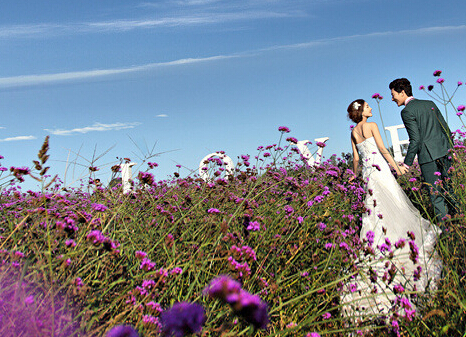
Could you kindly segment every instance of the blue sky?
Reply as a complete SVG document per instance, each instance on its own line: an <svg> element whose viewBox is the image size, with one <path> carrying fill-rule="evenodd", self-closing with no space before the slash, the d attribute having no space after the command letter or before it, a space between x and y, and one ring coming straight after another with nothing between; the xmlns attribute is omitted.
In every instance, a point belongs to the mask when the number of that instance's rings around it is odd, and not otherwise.
<svg viewBox="0 0 466 337"><path fill-rule="evenodd" d="M105 183L112 165L117 163L116 157L128 157L137 163L154 148L154 152L164 154L152 159L160 165L154 172L159 180L179 169L174 166L181 163L180 173L184 175L197 168L201 159L211 152L223 150L236 162L240 154L256 155L258 146L276 143L279 138L278 126L284 125L292 129L290 135L300 140L330 136L324 155L351 151L346 108L353 99L364 98L374 109L374 120L381 127L377 106L371 95L376 92L384 96L381 105L385 126L401 124L400 110L390 99L388 83L399 76L411 79L416 98L429 98L417 87L434 83L433 70L441 69L447 90L454 91L457 81L466 82L466 26L464 19L466 4L463 0L436 1L430 0L253 0L105 1L19 1L2 3L0 13L0 150L2 166L31 166L46 135L50 135L50 173L57 173L70 184L87 174L86 167L94 155L106 154L96 162ZM466 88L462 85L455 96L454 105L466 104ZM449 120L452 129L460 128L460 122L451 110ZM22 187L34 189L37 184L30 180Z"/></svg>

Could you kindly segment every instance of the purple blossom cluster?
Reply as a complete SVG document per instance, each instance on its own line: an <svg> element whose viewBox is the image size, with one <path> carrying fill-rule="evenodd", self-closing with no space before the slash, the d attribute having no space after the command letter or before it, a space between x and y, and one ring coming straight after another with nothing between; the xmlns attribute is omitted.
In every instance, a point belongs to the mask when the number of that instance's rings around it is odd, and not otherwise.
<svg viewBox="0 0 466 337"><path fill-rule="evenodd" d="M240 283L227 276L223 275L212 280L210 284L205 288L204 293L211 298L219 299L230 305L234 312L244 318L249 323L257 328L264 329L268 326L269 320L267 309L267 304L261 300L259 296L251 294L242 288Z"/></svg>
<svg viewBox="0 0 466 337"><path fill-rule="evenodd" d="M86 235L86 239L91 242L95 245L98 246L102 245L102 246L105 250L110 251L115 254L121 253L120 252L120 250L116 249L121 245L116 241L114 241L102 234L103 233L99 230L92 230Z"/></svg>

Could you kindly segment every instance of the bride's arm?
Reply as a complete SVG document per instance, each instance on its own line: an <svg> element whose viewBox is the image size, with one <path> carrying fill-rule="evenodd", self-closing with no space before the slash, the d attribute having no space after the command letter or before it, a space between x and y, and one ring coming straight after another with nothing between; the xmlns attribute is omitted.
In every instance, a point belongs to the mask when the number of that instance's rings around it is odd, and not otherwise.
<svg viewBox="0 0 466 337"><path fill-rule="evenodd" d="M402 175L402 174L406 173L407 169L403 167L399 167L392 157L387 149L386 149L384 144L380 133L378 127L376 123L371 123L371 130L378 148L381 153L387 161L395 170L398 175Z"/></svg>
<svg viewBox="0 0 466 337"><path fill-rule="evenodd" d="M351 133L351 141L353 153L353 172L355 176L357 176L358 170L359 159L359 155L357 150L354 138Z"/></svg>

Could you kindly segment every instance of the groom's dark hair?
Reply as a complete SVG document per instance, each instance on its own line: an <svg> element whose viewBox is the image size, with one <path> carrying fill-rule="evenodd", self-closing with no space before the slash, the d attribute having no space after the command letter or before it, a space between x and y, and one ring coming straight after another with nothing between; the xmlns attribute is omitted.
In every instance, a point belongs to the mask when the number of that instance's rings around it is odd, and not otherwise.
<svg viewBox="0 0 466 337"><path fill-rule="evenodd" d="M407 96L413 96L412 89L412 87L409 80L405 78L394 79L389 85L389 89L391 90L392 89L398 93L400 93L404 90Z"/></svg>

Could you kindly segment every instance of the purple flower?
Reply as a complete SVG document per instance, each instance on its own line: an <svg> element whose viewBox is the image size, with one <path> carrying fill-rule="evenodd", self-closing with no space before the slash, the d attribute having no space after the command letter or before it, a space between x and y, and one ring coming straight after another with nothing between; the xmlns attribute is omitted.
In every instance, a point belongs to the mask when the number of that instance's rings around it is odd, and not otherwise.
<svg viewBox="0 0 466 337"><path fill-rule="evenodd" d="M137 331L132 327L127 325L119 325L114 327L107 333L106 337L139 337L139 335Z"/></svg>
<svg viewBox="0 0 466 337"><path fill-rule="evenodd" d="M147 271L153 270L156 266L156 263L151 261L151 260L145 257L142 260L140 265L140 269Z"/></svg>
<svg viewBox="0 0 466 337"><path fill-rule="evenodd" d="M405 245L405 240L404 238L400 238L395 244L395 246L398 250L398 248L403 248Z"/></svg>
<svg viewBox="0 0 466 337"><path fill-rule="evenodd" d="M220 213L220 210L219 210L215 208L209 208L207 212L212 214L216 214Z"/></svg>
<svg viewBox="0 0 466 337"><path fill-rule="evenodd" d="M461 86L463 83L460 81L458 81L457 84L459 86Z"/></svg>
<svg viewBox="0 0 466 337"><path fill-rule="evenodd" d="M136 251L135 253L135 257L139 260L143 260L147 255L147 253L143 251Z"/></svg>
<svg viewBox="0 0 466 337"><path fill-rule="evenodd" d="M441 75L442 71L440 70L435 70L433 74L433 76L435 76L439 77Z"/></svg>
<svg viewBox="0 0 466 337"><path fill-rule="evenodd" d="M298 142L297 138L293 137L289 137L285 139L287 140L285 141L291 142L295 144L299 143Z"/></svg>
<svg viewBox="0 0 466 337"><path fill-rule="evenodd" d="M258 231L260 230L260 226L259 222L255 221L251 222L250 222L247 228L247 230L252 231Z"/></svg>
<svg viewBox="0 0 466 337"><path fill-rule="evenodd" d="M102 243L104 242L106 237L98 230L92 230L87 234L86 239L93 242L95 244Z"/></svg>
<svg viewBox="0 0 466 337"><path fill-rule="evenodd" d="M176 268L173 268L170 272L171 275L180 274L183 272L182 268L178 267L174 267Z"/></svg>
<svg viewBox="0 0 466 337"><path fill-rule="evenodd" d="M374 93L372 96L373 99L376 99L380 97L380 94L378 93Z"/></svg>
<svg viewBox="0 0 466 337"><path fill-rule="evenodd" d="M434 87L433 85L429 85L428 87L428 91L432 91Z"/></svg>
<svg viewBox="0 0 466 337"><path fill-rule="evenodd" d="M316 142L316 144L319 148L320 147L324 148L326 145L325 143L321 142Z"/></svg>
<svg viewBox="0 0 466 337"><path fill-rule="evenodd" d="M217 298L225 300L228 295L235 292L239 292L241 288L241 284L237 281L226 275L221 275L211 281L209 285L204 289L204 294L206 294L212 298Z"/></svg>
<svg viewBox="0 0 466 337"><path fill-rule="evenodd" d="M272 155L268 152L266 152L262 155L265 157L269 157Z"/></svg>
<svg viewBox="0 0 466 337"><path fill-rule="evenodd" d="M457 107L457 110L462 112L463 111L466 109L465 105L461 105Z"/></svg>
<svg viewBox="0 0 466 337"><path fill-rule="evenodd" d="M409 258L414 262L412 263L417 263L418 261L419 253L419 249L415 243L414 241L410 241L409 244L410 250L410 254Z"/></svg>
<svg viewBox="0 0 466 337"><path fill-rule="evenodd" d="M399 293L403 293L405 291L404 287L400 284L398 284L394 286L394 292L395 294Z"/></svg>
<svg viewBox="0 0 466 337"><path fill-rule="evenodd" d="M441 84L445 81L444 80L443 78L439 78L439 80L438 78L436 82L440 84Z"/></svg>
<svg viewBox="0 0 466 337"><path fill-rule="evenodd" d="M162 334L169 336L182 337L188 334L197 333L201 331L202 327L206 320L204 308L199 304L196 303L180 302L174 304L172 308L166 311L162 312L161 316L162 330Z"/></svg>
<svg viewBox="0 0 466 337"><path fill-rule="evenodd" d="M321 222L317 225L320 231L324 231L326 228L327 227L325 223Z"/></svg>
<svg viewBox="0 0 466 337"><path fill-rule="evenodd" d="M351 283L347 285L348 288L351 293L355 293L353 292L357 291L358 287L357 288L357 283L351 284Z"/></svg>
<svg viewBox="0 0 466 337"><path fill-rule="evenodd" d="M278 131L285 133L289 133L290 131L290 129L288 127L284 126L280 126L278 129Z"/></svg>
<svg viewBox="0 0 466 337"><path fill-rule="evenodd" d="M34 303L34 296L32 295L30 295L24 299L24 303L27 305L30 305Z"/></svg>
<svg viewBox="0 0 466 337"><path fill-rule="evenodd" d="M416 312L415 309L409 310L411 309L405 309L405 313L406 313L405 317L408 321L412 321L413 317L414 317Z"/></svg>
<svg viewBox="0 0 466 337"><path fill-rule="evenodd" d="M326 320L331 318L331 315L328 311L326 314L325 312L322 316L323 319Z"/></svg>
<svg viewBox="0 0 466 337"><path fill-rule="evenodd" d="M417 266L417 267L413 274L414 281L418 281L419 280L421 276L422 268L421 266Z"/></svg>
<svg viewBox="0 0 466 337"><path fill-rule="evenodd" d="M319 195L314 198L314 202L319 203L323 201L324 199L324 197L320 195Z"/></svg>
<svg viewBox="0 0 466 337"><path fill-rule="evenodd" d="M68 239L65 241L65 245L68 247L74 247L76 246L76 242L72 239Z"/></svg>
<svg viewBox="0 0 466 337"><path fill-rule="evenodd" d="M419 90L424 90L425 88L425 86L421 85L419 88Z"/></svg>
<svg viewBox="0 0 466 337"><path fill-rule="evenodd" d="M369 246L373 246L372 245L374 242L375 235L373 231L369 231L366 233L366 237L368 241L369 245Z"/></svg>
<svg viewBox="0 0 466 337"><path fill-rule="evenodd" d="M292 207L288 205L287 204L284 208L284 210L288 215L293 213L294 211L293 207Z"/></svg>
<svg viewBox="0 0 466 337"><path fill-rule="evenodd" d="M230 277L225 275L222 275L212 280L208 286L204 290L204 294L206 294L210 297L220 299L229 304L235 312L243 317L248 322L258 328L266 328L269 321L267 310L267 304L261 301L260 297L249 293L241 288L241 284Z"/></svg>
<svg viewBox="0 0 466 337"><path fill-rule="evenodd" d="M103 212L107 210L108 208L104 205L98 203L94 203L91 205L94 210L96 211Z"/></svg>
<svg viewBox="0 0 466 337"><path fill-rule="evenodd" d="M393 320L391 323L392 329L394 333L398 336L400 335L399 332L400 329L399 324L397 320Z"/></svg>
<svg viewBox="0 0 466 337"><path fill-rule="evenodd" d="M261 300L259 296L253 295L242 289L235 300L235 296L230 296L230 302L227 298L227 301L232 307L235 312L240 315L249 323L260 329L265 329L269 323L269 319L267 309L267 304Z"/></svg>

